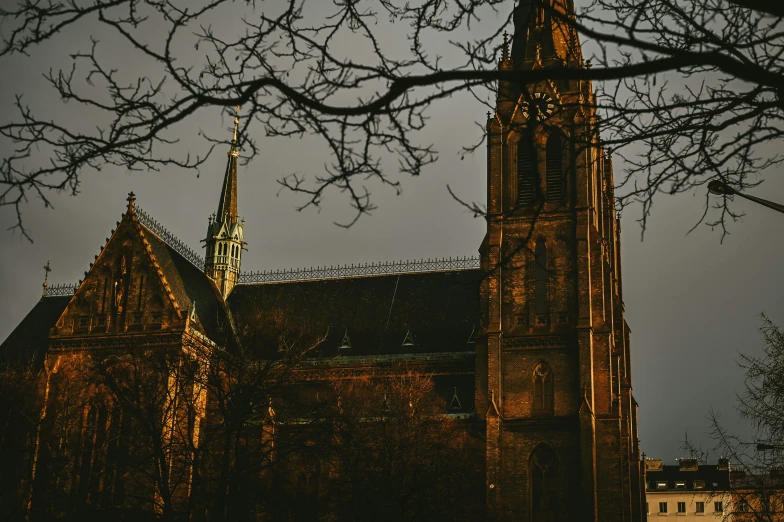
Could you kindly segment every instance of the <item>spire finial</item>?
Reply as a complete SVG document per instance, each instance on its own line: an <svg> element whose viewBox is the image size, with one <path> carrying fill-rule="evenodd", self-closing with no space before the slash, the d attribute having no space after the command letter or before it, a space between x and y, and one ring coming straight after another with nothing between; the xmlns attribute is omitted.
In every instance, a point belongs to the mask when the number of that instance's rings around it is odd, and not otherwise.
<svg viewBox="0 0 784 522"><path fill-rule="evenodd" d="M503 37L502 58L502 62L506 64L509 60L509 43L508 32L504 31Z"/></svg>
<svg viewBox="0 0 784 522"><path fill-rule="evenodd" d="M51 270L49 261L47 261L46 265L43 267L45 271L45 279L42 286L43 286L42 296L46 296L48 284L48 275Z"/></svg>
<svg viewBox="0 0 784 522"><path fill-rule="evenodd" d="M129 214L134 212L134 208L135 200L136 199L135 195L132 191L128 193L127 202L128 200L128 210Z"/></svg>
<svg viewBox="0 0 784 522"><path fill-rule="evenodd" d="M236 146L237 144L238 133L239 123L239 115L240 107L238 104L235 108L234 130L233 133L232 145L229 152L229 156L238 157L239 153Z"/></svg>
<svg viewBox="0 0 784 522"><path fill-rule="evenodd" d="M236 106L235 107L235 113L234 128L233 141L236 142L237 140L238 132L239 120L239 116L240 106L238 105Z"/></svg>

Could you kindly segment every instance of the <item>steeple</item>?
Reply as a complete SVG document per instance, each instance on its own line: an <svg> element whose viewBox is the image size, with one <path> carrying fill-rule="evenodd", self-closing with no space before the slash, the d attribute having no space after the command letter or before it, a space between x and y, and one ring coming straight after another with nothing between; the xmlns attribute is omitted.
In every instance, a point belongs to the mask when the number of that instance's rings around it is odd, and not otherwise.
<svg viewBox="0 0 784 522"><path fill-rule="evenodd" d="M207 251L206 258L205 273L215 281L225 299L236 284L240 269L241 253L245 246L244 239L244 220L240 220L237 207L238 173L238 159L239 105L235 109L234 129L217 212L209 218L207 236L205 240Z"/></svg>
<svg viewBox="0 0 784 522"><path fill-rule="evenodd" d="M231 222L236 223L238 219L237 208L237 166L239 154L237 146L237 141L239 121L239 106L235 107L234 131L230 149L228 153L228 160L218 210L217 216L219 220L225 219Z"/></svg>
<svg viewBox="0 0 784 522"><path fill-rule="evenodd" d="M564 20L574 18L573 0L520 0L514 10L513 19L515 27L511 55L511 60L515 68L525 67L526 63L540 62L545 66L557 66L567 63L573 66L580 61L580 47L576 32L573 27L569 26Z"/></svg>

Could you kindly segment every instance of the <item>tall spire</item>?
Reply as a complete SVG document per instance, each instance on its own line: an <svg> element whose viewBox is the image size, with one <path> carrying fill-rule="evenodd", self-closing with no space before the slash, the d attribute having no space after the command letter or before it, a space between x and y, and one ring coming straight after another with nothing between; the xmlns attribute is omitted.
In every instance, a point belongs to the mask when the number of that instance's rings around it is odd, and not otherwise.
<svg viewBox="0 0 784 522"><path fill-rule="evenodd" d="M217 221L227 221L232 223L236 223L238 219L237 202L237 165L239 153L238 145L239 112L240 106L235 106L234 131L230 149L228 153L228 160L217 215Z"/></svg>
<svg viewBox="0 0 784 522"><path fill-rule="evenodd" d="M241 257L242 251L245 247L244 236L244 221L240 221L238 214L237 194L238 190L237 169L238 160L239 106L236 106L233 133L217 214L209 217L207 236L205 240L207 250L206 255L205 273L214 280L225 299L236 284L241 265Z"/></svg>

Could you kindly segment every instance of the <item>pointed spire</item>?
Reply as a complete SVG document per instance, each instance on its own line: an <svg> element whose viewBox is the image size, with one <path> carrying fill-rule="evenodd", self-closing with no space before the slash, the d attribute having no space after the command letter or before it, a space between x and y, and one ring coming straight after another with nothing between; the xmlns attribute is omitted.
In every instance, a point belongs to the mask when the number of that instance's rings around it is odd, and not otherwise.
<svg viewBox="0 0 784 522"><path fill-rule="evenodd" d="M46 265L43 267L45 271L45 279L42 286L43 288L42 292L42 296L46 296L47 292L48 282L48 275L51 270L49 261L47 261Z"/></svg>
<svg viewBox="0 0 784 522"><path fill-rule="evenodd" d="M510 62L510 58L509 37L508 32L504 31L503 35L502 54L501 60L499 64L499 68L503 69L510 68L511 64Z"/></svg>
<svg viewBox="0 0 784 522"><path fill-rule="evenodd" d="M134 209L135 201L136 198L134 193L132 191L128 193L127 202L128 200L128 208L127 206L128 213L134 213Z"/></svg>
<svg viewBox="0 0 784 522"><path fill-rule="evenodd" d="M235 106L235 115L233 137L228 155L228 160L221 195L217 216L217 221L221 222L228 221L226 222L236 223L238 219L237 204L237 159L239 155L237 144L239 123L239 106Z"/></svg>

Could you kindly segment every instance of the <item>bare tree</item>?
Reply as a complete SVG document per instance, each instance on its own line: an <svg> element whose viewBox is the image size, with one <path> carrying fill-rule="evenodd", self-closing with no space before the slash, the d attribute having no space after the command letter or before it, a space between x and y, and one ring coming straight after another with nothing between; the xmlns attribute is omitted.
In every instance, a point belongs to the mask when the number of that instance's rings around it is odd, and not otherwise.
<svg viewBox="0 0 784 522"><path fill-rule="evenodd" d="M315 436L316 462L297 462L296 492L304 510L317 506L320 516L336 516L342 520L452 520L479 519L484 516L482 490L474 481L482 476L483 448L470 434L470 421L446 416L448 406L434 390L431 376L421 371L403 368L395 375L374 378L370 376L330 381L328 394L322 395L321 421L315 425L319 436ZM300 513L301 520L316 519L315 513Z"/></svg>
<svg viewBox="0 0 784 522"><path fill-rule="evenodd" d="M746 374L744 389L738 396L738 410L741 416L753 429L753 440L749 441L731 432L722 422L718 413L712 412L712 433L717 445L715 451L732 461L733 503L731 512L735 520L759 522L772 522L784 519L784 506L782 494L784 490L784 390L784 331L763 314L762 319L763 352L761 356L741 354L739 364Z"/></svg>
<svg viewBox="0 0 784 522"><path fill-rule="evenodd" d="M323 342L327 332L314 332L298 324L282 311L277 310L270 314L247 314L238 323L241 342L238 346L226 341L227 348L212 353L209 365L201 375L207 395L205 424L202 429L203 487L212 499L208 506L211 521L248 519L267 509L268 499L258 494L266 487L265 478L274 471L278 459L301 450L303 439L297 432L281 438L277 432L276 418L286 416L289 408L297 406L292 390L295 380L294 369L302 359Z"/></svg>
<svg viewBox="0 0 784 522"><path fill-rule="evenodd" d="M41 404L38 391L41 381L32 360L25 364L13 364L3 361L0 365L0 460L3 464L0 468L0 520L7 521L24 520L32 491L32 465L35 455L35 444L40 422Z"/></svg>
<svg viewBox="0 0 784 522"><path fill-rule="evenodd" d="M317 135L332 155L323 172L313 176L283 175L280 185L304 196L301 208L319 205L332 189L343 194L356 212L351 223L374 208L369 184L400 189L401 177L389 166L395 162L401 174L418 175L439 156L423 132L428 116L438 110L440 100L465 91L494 111L498 80L522 86L522 95L530 95L530 87L546 80L598 81L599 95L577 101L588 110L598 109L606 147L625 150L630 167L621 184L620 206L641 202L643 227L657 194L690 191L717 177L740 189L756 183L755 172L780 162L780 157L759 152L761 144L780 140L782 11L775 3L752 0L589 0L572 16L573 0L444 0L314 3L293 1L277 6L219 0L182 4L173 0L100 0L63 2L19 0L14 7L0 11L5 33L0 57L32 52L41 43L58 40L65 31L107 32L146 65L147 78L128 77L100 52L99 42L73 56L71 66L45 73L53 94L90 112L99 123L98 129L37 113L18 95L14 120L0 125L0 133L15 146L1 161L2 185L0 204L15 206L22 232L21 205L33 193L47 203L50 190L77 190L81 171L115 164L132 170L172 167L198 168L209 156L173 155L171 144L191 116L212 107L244 106L243 143L249 162L257 152L255 137ZM568 28L594 47L593 68L560 55L564 66L533 67L516 63L510 68L499 68L505 30L522 39L529 23ZM705 200L706 222L723 225L726 219L736 217L723 199L709 217L710 202ZM463 144L470 152L483 140L483 121L474 139ZM214 23L227 16L239 21L223 31ZM570 45L578 51L579 41L569 38Z"/></svg>

